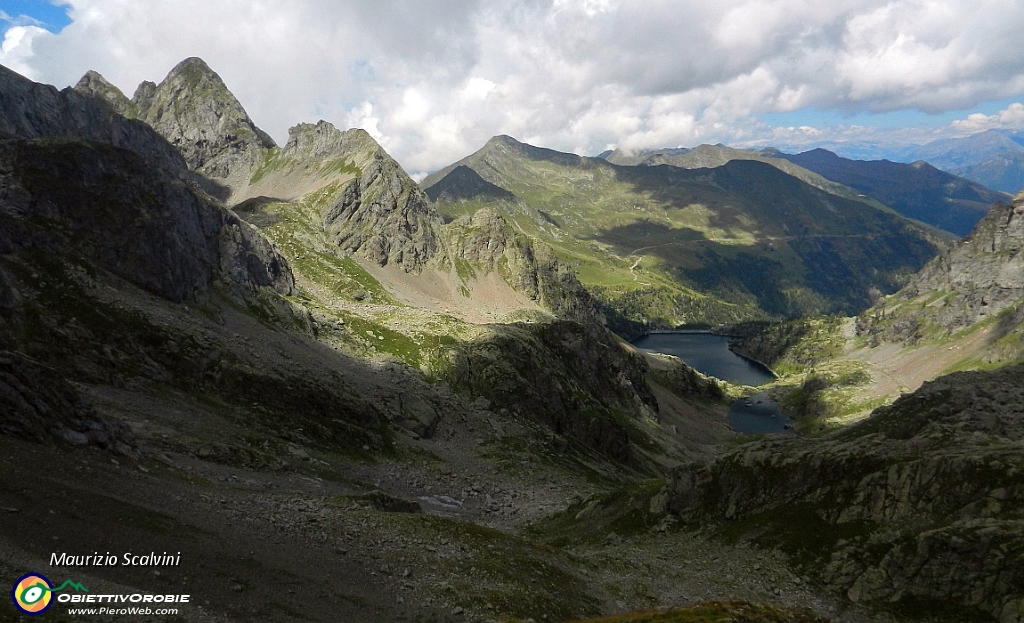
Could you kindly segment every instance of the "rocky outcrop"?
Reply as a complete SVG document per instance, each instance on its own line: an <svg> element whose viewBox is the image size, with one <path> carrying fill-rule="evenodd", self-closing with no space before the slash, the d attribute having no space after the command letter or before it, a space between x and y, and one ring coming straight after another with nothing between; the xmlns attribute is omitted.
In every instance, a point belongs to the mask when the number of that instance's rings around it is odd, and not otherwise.
<svg viewBox="0 0 1024 623"><path fill-rule="evenodd" d="M0 247L44 249L85 261L171 301L186 301L204 295L217 279L247 289L269 287L287 295L295 285L286 261L261 234L205 193L177 150L146 124L124 118L114 111L117 98L97 75L83 79L96 92L107 92L108 98L101 99L69 89L59 92L0 68L0 130L19 138L6 140L0 155L0 213L5 225L0 235Z"/></svg>
<svg viewBox="0 0 1024 623"><path fill-rule="evenodd" d="M1024 364L992 372L959 373L925 384L921 389L876 412L871 418L838 434L820 439L767 440L744 445L708 465L690 465L677 470L670 485L670 507L688 522L739 521L761 535L772 534L786 546L812 553L816 579L856 600L930 600L980 609L1006 623L1022 621L1020 607L1024 600L1024 563L1019 555L1024 542L1024 486L1019 477L1024 464L1018 448L1024 439L1024 420L1020 408L1024 394ZM801 529L790 533L795 522Z"/></svg>
<svg viewBox="0 0 1024 623"><path fill-rule="evenodd" d="M1009 204L997 204L972 232L952 249L943 253L923 268L915 280L898 294L897 298L913 298L921 294L939 291L956 293L955 298L944 307L957 309L956 313L939 315L939 322L951 328L972 324L984 316L998 313L1024 296L1024 236L1024 197Z"/></svg>
<svg viewBox="0 0 1024 623"><path fill-rule="evenodd" d="M547 245L532 241L512 229L504 218L490 208L482 208L471 217L459 219L446 226L445 231L447 242L439 263L446 265L462 260L485 272L498 271L509 285L543 305L559 318L604 324L604 318L596 301L579 282L574 273L562 264Z"/></svg>
<svg viewBox="0 0 1024 623"><path fill-rule="evenodd" d="M1024 297L1024 214L1024 197L1019 196L1011 204L996 204L968 236L927 264L907 286L860 317L857 326L859 332L876 340L915 343L936 328L947 335L1013 308L1019 308Z"/></svg>
<svg viewBox="0 0 1024 623"><path fill-rule="evenodd" d="M106 102L117 114L131 118L133 105L130 99L125 96L123 92L104 78L100 73L90 70L82 77L73 89L76 93L96 98Z"/></svg>
<svg viewBox="0 0 1024 623"><path fill-rule="evenodd" d="M631 443L631 413L652 416L658 405L644 379L648 367L640 356L629 352L615 341L606 330L591 324L560 321L542 324L501 326L488 340L464 344L454 351L444 378L454 387L482 397L513 412L547 425L559 435L582 444L620 462L637 463L636 448Z"/></svg>
<svg viewBox="0 0 1024 623"><path fill-rule="evenodd" d="M326 231L340 249L381 265L397 265L408 271L418 270L437 253L437 230L442 220L432 209L426 196L397 163L363 130L338 131L332 124L322 121L316 125L302 124L291 129L284 152L291 159L319 163L329 158L349 163L354 169L354 179L346 183L323 211L323 220Z"/></svg>
<svg viewBox="0 0 1024 623"><path fill-rule="evenodd" d="M674 357L660 356L669 361L664 367L659 367L651 370L651 376L654 381L669 389L678 396L706 398L715 401L725 400L726 396L725 392L717 380L701 373Z"/></svg>

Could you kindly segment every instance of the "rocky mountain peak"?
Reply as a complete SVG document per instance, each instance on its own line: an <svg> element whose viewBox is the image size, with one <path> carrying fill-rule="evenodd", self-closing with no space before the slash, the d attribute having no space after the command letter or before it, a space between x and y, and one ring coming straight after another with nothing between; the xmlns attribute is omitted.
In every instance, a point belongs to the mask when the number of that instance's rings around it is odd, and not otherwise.
<svg viewBox="0 0 1024 623"><path fill-rule="evenodd" d="M191 168L214 178L224 178L243 164L251 164L259 150L276 146L271 137L257 127L217 73L200 58L189 58L176 65L160 84L142 83L137 90L133 99L133 115L149 124L180 150Z"/></svg>
<svg viewBox="0 0 1024 623"><path fill-rule="evenodd" d="M340 130L327 121L321 120L315 124L301 123L289 129L289 138L284 151L315 161L320 161L342 157L346 158L353 162L370 160L375 154L387 155L383 149L365 130L359 129Z"/></svg>
<svg viewBox="0 0 1024 623"><path fill-rule="evenodd" d="M171 70L169 77L173 75L189 75L197 77L200 79L213 79L220 80L219 76L214 72L204 60L198 57L190 57L183 60Z"/></svg>
<svg viewBox="0 0 1024 623"><path fill-rule="evenodd" d="M105 79L102 75L89 69L72 89L78 93L95 97L107 102L118 114L128 116L131 102L118 88Z"/></svg>
<svg viewBox="0 0 1024 623"><path fill-rule="evenodd" d="M299 197L327 188L331 190L320 214L326 234L341 250L383 266L394 265L409 271L418 270L438 252L437 232L442 220L430 206L429 199L401 167L366 131L359 129L339 130L331 123L322 120L315 124L304 123L291 127L285 148L264 153L264 162L248 180L253 186L238 195L292 196Z"/></svg>
<svg viewBox="0 0 1024 623"><path fill-rule="evenodd" d="M146 124L124 118L99 99L69 88L60 91L49 85L38 84L0 65L0 132L23 138L38 138L50 136L75 136L86 140L104 143L133 151L152 161L174 168L184 164L181 155L157 135Z"/></svg>
<svg viewBox="0 0 1024 623"><path fill-rule="evenodd" d="M437 231L442 219L430 206L429 198L405 172L368 133L358 128L341 132L328 122L322 121L316 124L300 124L290 129L288 142L283 152L288 159L352 171L353 178L345 184L323 212L323 223L329 235L341 249L381 265L397 265L407 271L420 269L438 250Z"/></svg>

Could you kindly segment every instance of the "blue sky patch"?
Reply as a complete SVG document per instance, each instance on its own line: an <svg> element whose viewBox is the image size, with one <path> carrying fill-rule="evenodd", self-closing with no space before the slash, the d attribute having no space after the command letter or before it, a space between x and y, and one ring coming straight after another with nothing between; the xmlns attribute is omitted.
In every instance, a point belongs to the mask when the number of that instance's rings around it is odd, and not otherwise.
<svg viewBox="0 0 1024 623"><path fill-rule="evenodd" d="M935 128L945 126L954 121L965 118L970 114L979 113L987 115L993 115L1006 108L1011 104L1020 100L1020 96L1007 99L985 102L964 110L951 110L936 114L910 109L879 113L863 112L849 114L834 110L823 110L811 107L785 113L769 113L758 115L761 120L774 127L794 127L807 126L819 128L846 126L862 126L883 129L922 128Z"/></svg>
<svg viewBox="0 0 1024 623"><path fill-rule="evenodd" d="M6 17L6 24L0 24L0 28L6 31L11 25L36 25L54 33L58 32L72 22L67 13L69 7L45 0L0 0L0 10Z"/></svg>

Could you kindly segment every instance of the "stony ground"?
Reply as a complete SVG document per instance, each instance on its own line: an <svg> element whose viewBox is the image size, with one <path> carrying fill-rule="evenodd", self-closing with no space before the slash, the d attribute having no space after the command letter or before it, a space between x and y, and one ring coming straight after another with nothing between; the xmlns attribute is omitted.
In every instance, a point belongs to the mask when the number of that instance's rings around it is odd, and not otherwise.
<svg viewBox="0 0 1024 623"><path fill-rule="evenodd" d="M991 330L980 330L972 332L965 338L945 344L933 344L915 347L891 343L884 343L873 348L866 347L854 334L854 318L844 320L842 335L845 340L843 354L838 361L866 364L871 381L857 388L859 398L866 402L876 398L891 402L903 394L916 390L925 382L944 374L959 362L978 355L984 351L991 336ZM870 414L870 410L865 410L843 417L840 423L847 424L862 419Z"/></svg>
<svg viewBox="0 0 1024 623"><path fill-rule="evenodd" d="M728 544L710 535L679 530L669 521L620 536L613 531L573 543L531 529L538 521L588 497L618 486L613 476L565 455L542 430L500 421L483 408L463 418L444 418L433 440L399 437L392 457L354 458L327 454L293 443L275 466L258 469L241 465L209 451L207 441L239 434L236 422L212 412L195 417L203 407L186 397L95 387L87 388L97 408L112 418L132 413L141 455L133 458L93 448L50 447L0 437L0 573L13 579L31 570L61 582L67 576L95 591L189 593L195 603L181 608L179 619L199 621L241 620L404 621L500 621L512 618L557 621L641 609L677 606L714 599L738 599L807 606L838 621L875 621L874 614L848 611L835 596L819 594L811 579L793 573L780 553ZM51 553L87 554L95 552L181 552L180 567L55 569L48 565ZM14 609L4 606L0 618L10 618ZM54 609L47 620L64 620Z"/></svg>

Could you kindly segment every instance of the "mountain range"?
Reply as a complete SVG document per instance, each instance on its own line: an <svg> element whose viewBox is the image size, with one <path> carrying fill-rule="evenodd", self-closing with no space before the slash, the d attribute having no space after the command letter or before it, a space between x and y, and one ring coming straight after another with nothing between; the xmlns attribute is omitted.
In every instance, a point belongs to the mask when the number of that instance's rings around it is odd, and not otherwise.
<svg viewBox="0 0 1024 623"><path fill-rule="evenodd" d="M939 249L943 236L843 187L809 173L816 186L764 162L731 158L719 165L695 169L667 165L629 166L538 148L501 135L490 140L481 150L423 180L421 184L450 219L485 206L500 212L529 236L542 240L576 268L583 284L597 296L611 317L622 316L635 323L671 326L686 323L727 322L766 314L778 317L837 312L854 313L869 306L877 295L893 291Z"/></svg>
<svg viewBox="0 0 1024 623"><path fill-rule="evenodd" d="M961 138L942 139L908 151L904 157L910 160L924 160L941 169L984 185L995 190L1015 194L1024 189L1024 165L1021 160L1024 153L1024 132L1006 130L988 130Z"/></svg>
<svg viewBox="0 0 1024 623"><path fill-rule="evenodd" d="M785 159L859 191L876 199L907 217L921 221L960 236L967 235L995 202L1009 202L1010 195L993 191L981 185L942 171L921 160L908 165L886 161L857 161L841 158L825 150L814 150L796 155L782 155Z"/></svg>
<svg viewBox="0 0 1024 623"><path fill-rule="evenodd" d="M1023 620L1024 608L1020 467L1021 283L1022 198L998 202L961 241L902 215L881 200L772 153L740 154L721 147L660 152L661 163L580 157L496 136L479 151L416 184L368 133L323 122L296 124L282 147L257 127L216 72L194 57L128 97L94 71L63 92L0 68L0 509L0 572L73 577L93 593L191 594L182 620L383 621L576 620L616 613L618 621L721 619L772 622ZM797 416L795 435L746 438L725 426L729 404L756 391L706 377L671 357L643 354L618 336L662 325L750 320L781 378L762 390ZM70 552L181 551L181 565L142 572L135 568L50 566L54 547ZM914 180L948 180L927 167L909 167Z"/></svg>
<svg viewBox="0 0 1024 623"><path fill-rule="evenodd" d="M966 179L940 170L923 161L907 164L884 160L866 161L843 158L827 150L819 149L792 155L774 149L756 150L739 150L720 145L703 145L693 149L657 150L628 156L617 152L609 152L604 157L611 162L644 165L668 164L689 168L720 166L731 160L754 160L772 165L781 170L823 190L853 199L864 200L868 198L908 218L919 221L959 236L966 235L994 202L1010 200L1010 196Z"/></svg>

